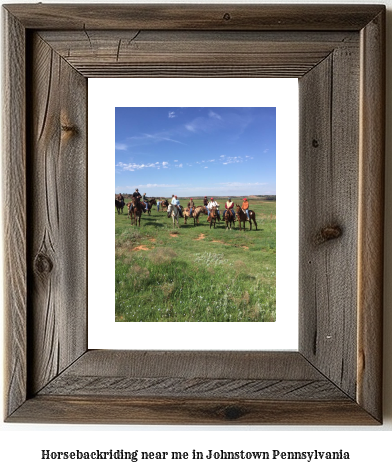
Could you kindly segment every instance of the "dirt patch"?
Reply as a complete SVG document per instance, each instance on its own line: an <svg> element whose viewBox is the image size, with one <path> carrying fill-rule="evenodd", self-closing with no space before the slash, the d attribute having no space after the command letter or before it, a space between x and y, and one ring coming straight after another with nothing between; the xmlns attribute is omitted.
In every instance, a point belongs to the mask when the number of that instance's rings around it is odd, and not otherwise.
<svg viewBox="0 0 392 474"><path fill-rule="evenodd" d="M245 250L249 250L249 247L248 247L244 245L242 246L241 247Z"/></svg>
<svg viewBox="0 0 392 474"><path fill-rule="evenodd" d="M180 236L178 235L180 234L170 234L170 236L175 238Z"/></svg>
<svg viewBox="0 0 392 474"><path fill-rule="evenodd" d="M213 243L220 243L224 245L228 245L228 244L222 241L218 240L212 240Z"/></svg>
<svg viewBox="0 0 392 474"><path fill-rule="evenodd" d="M152 250L144 245L140 245L140 246L135 247L131 250L134 251L147 251Z"/></svg>
<svg viewBox="0 0 392 474"><path fill-rule="evenodd" d="M198 238L194 239L197 240L203 240L205 238L205 234L200 234Z"/></svg>
<svg viewBox="0 0 392 474"><path fill-rule="evenodd" d="M156 238L150 238L149 241L154 242L156 241Z"/></svg>

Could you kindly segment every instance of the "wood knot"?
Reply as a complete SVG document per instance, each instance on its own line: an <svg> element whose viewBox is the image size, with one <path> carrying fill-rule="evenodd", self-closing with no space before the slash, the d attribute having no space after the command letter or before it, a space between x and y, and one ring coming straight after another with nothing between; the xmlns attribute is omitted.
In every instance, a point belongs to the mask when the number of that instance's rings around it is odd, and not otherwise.
<svg viewBox="0 0 392 474"><path fill-rule="evenodd" d="M52 271L53 267L53 263L51 259L45 254L41 252L39 252L34 261L34 267L37 273L44 274L48 274Z"/></svg>
<svg viewBox="0 0 392 474"><path fill-rule="evenodd" d="M75 126L67 125L61 125L61 130L64 132L68 132L75 133L77 132L77 128Z"/></svg>
<svg viewBox="0 0 392 474"><path fill-rule="evenodd" d="M225 13L223 17L224 20L229 21L231 19L231 15L229 13Z"/></svg>
<svg viewBox="0 0 392 474"><path fill-rule="evenodd" d="M315 148L319 147L319 143L318 140L314 139L312 141L312 146Z"/></svg>
<svg viewBox="0 0 392 474"><path fill-rule="evenodd" d="M330 225L332 226L327 226L321 229L317 235L316 236L316 244L321 244L327 241L332 240L338 238L342 235L342 229L337 225Z"/></svg>
<svg viewBox="0 0 392 474"><path fill-rule="evenodd" d="M224 416L227 420L235 420L239 418L244 415L244 414L241 408L236 406L228 406L230 407L226 407L223 412Z"/></svg>

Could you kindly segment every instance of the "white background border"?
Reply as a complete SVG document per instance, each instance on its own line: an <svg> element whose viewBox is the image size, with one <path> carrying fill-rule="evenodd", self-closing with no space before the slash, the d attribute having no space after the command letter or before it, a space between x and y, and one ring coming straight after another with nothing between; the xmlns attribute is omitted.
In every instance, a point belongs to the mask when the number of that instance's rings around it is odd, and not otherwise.
<svg viewBox="0 0 392 474"><path fill-rule="evenodd" d="M294 79L258 79L254 78L212 79L208 78L198 79L89 79L89 98L88 143L89 157L88 270L89 288L88 345L89 349L192 350L297 350L298 344L298 81ZM200 323L114 323L114 223L115 209L112 204L115 172L115 107L226 107L229 96L231 107L276 107L277 131L277 321L273 323ZM140 179L136 172L129 172L129 185L139 184ZM263 180L262 176L256 176L255 180Z"/></svg>

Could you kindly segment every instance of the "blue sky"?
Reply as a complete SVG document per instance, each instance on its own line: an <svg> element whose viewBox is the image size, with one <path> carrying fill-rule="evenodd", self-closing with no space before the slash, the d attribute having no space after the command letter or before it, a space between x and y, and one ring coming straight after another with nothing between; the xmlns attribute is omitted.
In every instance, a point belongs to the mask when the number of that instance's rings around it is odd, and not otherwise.
<svg viewBox="0 0 392 474"><path fill-rule="evenodd" d="M146 192L147 196L166 197L175 194L179 196L210 196L266 194L276 194L276 108L234 108L230 107L220 108L181 108L149 107L143 108L117 107L115 126L116 141L115 146L115 192L132 193L137 187L142 194Z"/></svg>

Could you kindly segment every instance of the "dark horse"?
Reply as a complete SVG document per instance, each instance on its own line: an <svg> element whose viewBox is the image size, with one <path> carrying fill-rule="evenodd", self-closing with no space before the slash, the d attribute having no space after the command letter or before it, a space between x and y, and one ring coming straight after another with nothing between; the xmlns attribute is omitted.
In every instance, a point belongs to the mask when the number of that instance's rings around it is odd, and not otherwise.
<svg viewBox="0 0 392 474"><path fill-rule="evenodd" d="M241 230L241 224L243 221L244 228L244 232L246 228L244 223L248 220L246 212L244 210L243 211L239 205L236 205L236 213L239 224L240 232ZM250 231L252 228L252 219L254 223L257 231L257 226L255 212L251 210L249 210L249 216L250 216L249 220L250 226Z"/></svg>
<svg viewBox="0 0 392 474"><path fill-rule="evenodd" d="M116 198L115 201L115 206L117 210L118 214L123 213L123 209L125 205L125 202Z"/></svg>
<svg viewBox="0 0 392 474"><path fill-rule="evenodd" d="M128 219L130 216L131 220L131 224L133 225L133 220L137 226L138 221L139 222L139 226L140 228L140 223L142 212L143 214L142 205L138 199L134 197L132 197L132 202L127 204L128 208ZM132 204L132 208L131 210L131 205Z"/></svg>
<svg viewBox="0 0 392 474"><path fill-rule="evenodd" d="M167 209L169 205L169 203L167 199L163 200L162 199L160 206L162 211L164 211L164 207L165 208Z"/></svg>
<svg viewBox="0 0 392 474"><path fill-rule="evenodd" d="M153 198L147 201L147 209L148 215L152 215L151 214L152 205L156 205L157 203L156 204L156 200L157 199ZM144 201L143 205L146 209L145 203Z"/></svg>
<svg viewBox="0 0 392 474"><path fill-rule="evenodd" d="M235 225L235 216L232 211L232 209L226 209L224 212L224 216L223 218L226 224L226 230L228 230L229 229L229 225L230 223L230 231L232 227L232 222L233 224L233 228Z"/></svg>

